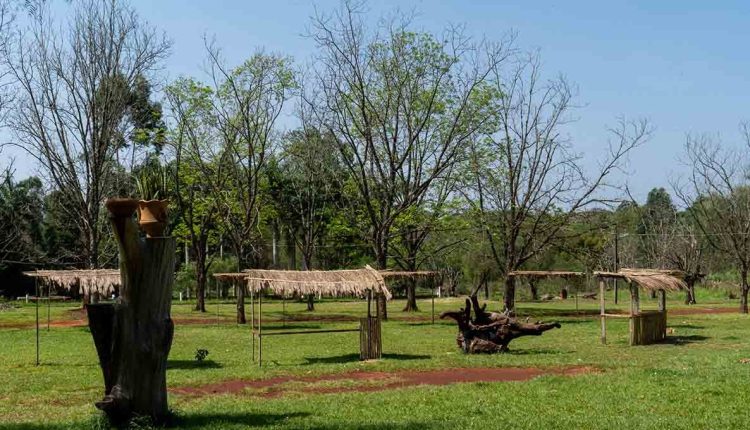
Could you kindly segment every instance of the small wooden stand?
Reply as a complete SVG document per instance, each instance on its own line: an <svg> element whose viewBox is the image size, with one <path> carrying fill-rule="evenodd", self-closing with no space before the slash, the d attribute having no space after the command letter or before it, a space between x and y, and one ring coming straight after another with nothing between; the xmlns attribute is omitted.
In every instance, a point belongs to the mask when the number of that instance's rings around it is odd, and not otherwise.
<svg viewBox="0 0 750 430"><path fill-rule="evenodd" d="M365 360L380 359L382 356L382 350L381 327L380 319L376 317L366 317L364 318L360 318L360 360Z"/></svg>

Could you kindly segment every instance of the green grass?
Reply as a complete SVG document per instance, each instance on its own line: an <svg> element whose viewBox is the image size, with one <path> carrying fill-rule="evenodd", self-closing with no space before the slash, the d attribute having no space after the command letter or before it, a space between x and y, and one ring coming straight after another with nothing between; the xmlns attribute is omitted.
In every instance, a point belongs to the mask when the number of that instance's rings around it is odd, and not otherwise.
<svg viewBox="0 0 750 430"><path fill-rule="evenodd" d="M627 320L608 321L608 345L599 344L599 320L572 315L574 302L521 303L520 314L559 320L563 327L540 336L518 339L511 344L512 353L489 356L467 356L455 348L455 326L445 321L429 324L430 302L423 299L418 321L403 319L401 300L388 305L392 320L383 325L384 360L365 363L357 361L358 334L348 333L264 338L264 366L261 370L250 362L250 328L226 322L234 317L233 303L209 303L209 313L197 315L188 303L174 303L174 318L206 318L204 325L177 325L168 374L170 387L202 384L237 378L257 379L281 375L312 375L343 372L357 369L380 370L523 366L547 367L585 365L601 369L596 373L571 377L545 376L526 382L461 384L442 387L416 387L368 393L318 394L292 393L276 400L254 397L252 390L236 395L218 395L194 398L171 394L170 403L178 418L177 427L192 429L277 428L351 429L468 428L510 427L517 428L747 428L750 417L749 365L739 361L750 356L750 317L737 314L673 315L668 324L675 330L670 343L640 347L627 347ZM40 332L42 366L35 366L35 330L27 328L0 329L0 430L9 429L54 429L91 427L98 415L92 403L101 397L102 382L91 337L86 327L54 328ZM325 301L316 305L316 315L360 316L365 308L362 302ZM10 321L34 324L35 306L24 305L14 310L0 312L0 326ZM287 327L312 328L354 327L355 322L288 322ZM700 307L735 307L737 302L699 296ZM264 302L264 318L281 319L281 302ZM286 316L291 319L306 315L304 303L286 303ZM53 320L66 318L75 304L52 304ZM459 308L462 300L437 299L436 311ZM594 312L599 305L597 301L579 301L580 312ZM207 360L200 366L194 360L195 349L209 349ZM683 308L681 294L670 298L668 309ZM644 299L643 308L656 307L652 300ZM282 322L265 325L265 329L281 328ZM626 309L625 294L619 308Z"/></svg>

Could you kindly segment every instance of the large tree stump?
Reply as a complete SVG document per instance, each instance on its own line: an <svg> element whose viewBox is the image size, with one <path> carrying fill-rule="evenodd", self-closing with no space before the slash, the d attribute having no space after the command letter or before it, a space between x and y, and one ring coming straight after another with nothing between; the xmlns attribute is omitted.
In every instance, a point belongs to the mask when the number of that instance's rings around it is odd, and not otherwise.
<svg viewBox="0 0 750 430"><path fill-rule="evenodd" d="M88 307L89 323L105 380L105 396L95 406L104 411L112 422L122 422L135 415L149 416L156 422L162 422L168 415L166 380L166 367L173 337L173 324L170 315L175 259L175 240L171 237L141 238L132 211L113 210L108 203L111 220L119 247L121 281L120 296L115 304L92 305Z"/></svg>
<svg viewBox="0 0 750 430"><path fill-rule="evenodd" d="M457 345L466 353L492 353L509 351L508 344L514 339L522 336L539 335L548 330L561 327L559 323L523 323L505 314L485 311L486 305L480 306L475 295L466 300L466 307L456 311L443 312L440 316L441 319L448 318L454 319L458 325ZM472 307L476 318L471 318Z"/></svg>

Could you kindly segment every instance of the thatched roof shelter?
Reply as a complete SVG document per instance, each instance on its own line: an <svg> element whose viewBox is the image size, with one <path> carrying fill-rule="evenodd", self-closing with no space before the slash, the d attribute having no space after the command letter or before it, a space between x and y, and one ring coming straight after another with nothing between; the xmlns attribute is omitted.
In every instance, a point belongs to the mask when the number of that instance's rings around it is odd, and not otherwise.
<svg viewBox="0 0 750 430"><path fill-rule="evenodd" d="M121 284L120 274L119 270L105 269L98 269L94 270L41 270L24 272L24 275L38 279L41 283L72 292L79 292L86 295L96 292L107 295L113 293Z"/></svg>
<svg viewBox="0 0 750 430"><path fill-rule="evenodd" d="M688 288L684 280L686 274L678 270L650 269L630 269L622 268L618 272L596 271L591 274L595 277L602 279L621 279L627 282L635 284L646 290L658 290L663 289L669 291L675 291ZM541 278L581 279L588 275L584 272L566 271L513 271L507 276L542 279Z"/></svg>
<svg viewBox="0 0 750 430"><path fill-rule="evenodd" d="M309 294L333 296L344 296L348 295L363 296L369 291L384 294L388 300L392 297L380 272L367 266L362 269L319 271L269 270L250 269L239 273L218 273L213 275L217 280L234 281L246 281L249 289L254 292L262 290L267 290L280 295L290 295L294 294L305 295Z"/></svg>
<svg viewBox="0 0 750 430"><path fill-rule="evenodd" d="M587 275L583 272L569 271L541 271L529 270L527 271L513 271L508 274L509 277L513 277L534 278L538 279L543 278L557 278L570 279L581 278Z"/></svg>
<svg viewBox="0 0 750 430"><path fill-rule="evenodd" d="M641 288L651 291L665 290L666 291L676 291L688 289L684 279L686 275L684 272L676 270L648 269L621 269L617 272L594 272L594 275L600 278L621 279L637 285Z"/></svg>

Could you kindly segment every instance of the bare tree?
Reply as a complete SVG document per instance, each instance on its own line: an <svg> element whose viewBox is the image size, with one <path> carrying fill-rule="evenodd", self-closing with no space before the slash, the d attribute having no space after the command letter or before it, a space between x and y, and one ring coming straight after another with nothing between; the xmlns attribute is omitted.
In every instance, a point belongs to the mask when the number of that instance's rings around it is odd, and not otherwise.
<svg viewBox="0 0 750 430"><path fill-rule="evenodd" d="M329 16L316 16L312 23L312 37L319 49L316 77L319 98L310 101L322 126L336 137L343 161L359 191L359 203L366 209L371 244L377 267L383 269L387 267L393 226L399 216L421 202L436 180L444 175L460 160L470 136L487 123L491 116L487 109L485 80L490 70L506 59L508 47L502 44L481 46L464 37L459 29L449 29L440 37L411 31L409 17L400 16L383 22L375 29L368 28L360 6L346 1L343 7ZM381 318L388 318L384 297L378 297L378 308Z"/></svg>
<svg viewBox="0 0 750 430"><path fill-rule="evenodd" d="M502 96L496 105L498 122L495 129L479 137L472 147L473 188L467 195L477 211L495 260L502 275L521 268L527 261L559 240L562 230L579 211L606 200L601 192L612 186L607 182L612 172L620 168L628 153L647 139L651 131L646 121L628 122L621 120L617 128L611 129L614 139L609 142L608 153L593 175L587 175L581 164L581 156L571 152L570 142L564 136L562 128L569 119L573 91L564 77L546 81L541 77L541 63L538 53L517 55L514 67L507 71L498 67L493 68L492 81ZM504 288L504 305L507 313L515 310L515 278L506 276Z"/></svg>
<svg viewBox="0 0 750 430"><path fill-rule="evenodd" d="M673 225L670 236L663 238L667 244L667 252L666 257L671 266L685 273L685 281L688 288L686 292L685 304L696 304L695 288L695 284L701 280L705 275L702 271L703 261L706 243L698 228L692 219L687 219L683 216Z"/></svg>
<svg viewBox="0 0 750 430"><path fill-rule="evenodd" d="M292 97L297 85L291 67L291 60L286 57L258 52L238 67L228 68L222 60L219 49L207 43L209 70L213 92L212 103L213 117L221 138L223 152L226 157L227 188L220 184L213 184L214 190L220 198L221 213L223 217L224 229L238 259L240 270L255 265L260 253L253 244L257 235L260 199L259 187L275 135L276 124L286 102ZM237 321L243 325L246 321L244 306L245 288L239 288L237 302Z"/></svg>
<svg viewBox="0 0 750 430"><path fill-rule="evenodd" d="M14 81L15 100L8 121L15 138L13 143L39 162L42 172L53 187L63 193L68 204L64 208L79 224L86 246L86 258L89 267L98 267L103 227L101 209L102 201L115 190L118 150L123 149L122 140L127 121L126 113L132 88L138 80L153 73L169 51L170 43L140 19L134 10L119 0L81 0L75 2L73 18L59 30L46 3L34 8L28 30L19 34L18 40L4 50L10 75Z"/></svg>
<svg viewBox="0 0 750 430"><path fill-rule="evenodd" d="M745 123L740 126L743 142L742 148L733 148L723 147L719 141L707 135L689 136L686 145L687 160L693 169L686 183L676 187L678 195L688 208L688 212L693 218L711 247L734 259L740 274L740 313L748 313L748 272L750 268L750 182L750 161L747 155L750 148L750 125Z"/></svg>

